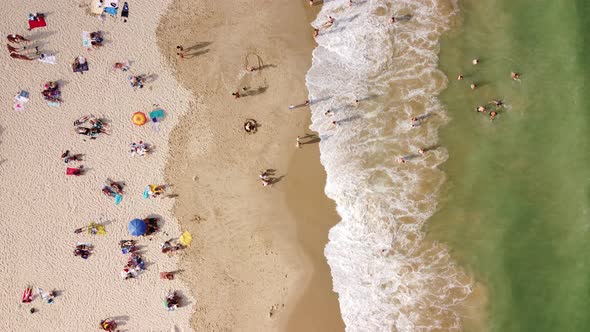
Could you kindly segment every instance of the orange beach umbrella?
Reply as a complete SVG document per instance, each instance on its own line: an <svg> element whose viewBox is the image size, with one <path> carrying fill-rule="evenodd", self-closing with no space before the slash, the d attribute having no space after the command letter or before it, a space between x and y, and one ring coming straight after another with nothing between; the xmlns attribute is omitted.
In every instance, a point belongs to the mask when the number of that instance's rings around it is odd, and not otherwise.
<svg viewBox="0 0 590 332"><path fill-rule="evenodd" d="M140 126L144 125L146 123L147 119L146 115L144 113L140 112L135 112L132 117L132 121L135 125Z"/></svg>

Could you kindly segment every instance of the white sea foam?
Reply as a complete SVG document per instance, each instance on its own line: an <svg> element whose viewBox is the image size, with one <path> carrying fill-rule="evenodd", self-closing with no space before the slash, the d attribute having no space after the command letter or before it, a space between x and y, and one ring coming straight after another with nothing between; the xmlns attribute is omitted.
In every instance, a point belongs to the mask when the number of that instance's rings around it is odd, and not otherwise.
<svg viewBox="0 0 590 332"><path fill-rule="evenodd" d="M460 329L460 320L453 307L465 299L471 290L471 281L454 265L445 247L424 240L423 223L435 212L437 192L444 180L444 174L435 167L447 159L447 151L437 146L437 128L447 121L446 114L436 97L446 84L446 77L436 68L439 36L449 27L451 18L457 11L457 6L442 0L356 0L350 9L346 0L326 1L313 26L320 28L330 15L336 19L331 27L321 29L313 55L313 64L306 78L312 102L312 128L321 134L321 160L328 174L326 192L336 203L341 222L331 229L325 253L332 271L335 289L338 293L342 314L348 331L451 331ZM389 24L389 17L410 14L412 19ZM410 127L410 117L422 117L417 128ZM417 154L418 148L432 147L423 157ZM399 164L396 157L404 155L407 163ZM333 116L324 115L329 108Z"/></svg>

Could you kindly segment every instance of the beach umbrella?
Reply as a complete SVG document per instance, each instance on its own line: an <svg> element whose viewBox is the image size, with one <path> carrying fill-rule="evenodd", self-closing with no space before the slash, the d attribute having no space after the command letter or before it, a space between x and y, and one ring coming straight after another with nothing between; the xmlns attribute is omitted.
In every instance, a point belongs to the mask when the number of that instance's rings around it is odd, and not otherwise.
<svg viewBox="0 0 590 332"><path fill-rule="evenodd" d="M143 220L139 219L134 219L129 222L128 226L128 230L131 235L136 236L140 236L145 234L147 229L147 225L146 224Z"/></svg>
<svg viewBox="0 0 590 332"><path fill-rule="evenodd" d="M132 117L132 121L135 125L140 126L144 125L146 123L147 119L146 115L144 113L140 112L135 112Z"/></svg>
<svg viewBox="0 0 590 332"><path fill-rule="evenodd" d="M192 241L192 236L190 232L186 231L184 231L181 235L178 242L184 246L189 246Z"/></svg>

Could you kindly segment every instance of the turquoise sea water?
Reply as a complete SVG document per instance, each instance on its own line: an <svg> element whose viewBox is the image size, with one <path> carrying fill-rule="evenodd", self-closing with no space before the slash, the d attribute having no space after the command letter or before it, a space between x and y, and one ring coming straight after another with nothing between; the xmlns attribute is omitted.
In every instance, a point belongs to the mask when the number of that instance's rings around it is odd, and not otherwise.
<svg viewBox="0 0 590 332"><path fill-rule="evenodd" d="M426 225L429 236L448 244L454 257L486 286L488 295L486 314L490 331L585 331L590 329L590 189L590 152L589 148L590 94L586 90L589 77L590 51L590 1L520 0L461 1L461 21L442 41L440 56L441 68L449 78L449 86L441 96L452 120L440 133L442 144L449 150L449 160L441 167L449 178L441 194L440 209ZM507 105L493 123L484 115L475 112L475 107L494 99L502 99ZM511 81L510 71L522 73L521 82ZM472 66L471 59L481 58L481 64ZM478 83L478 89L470 91L470 82ZM462 82L455 79L460 72L466 77Z"/></svg>

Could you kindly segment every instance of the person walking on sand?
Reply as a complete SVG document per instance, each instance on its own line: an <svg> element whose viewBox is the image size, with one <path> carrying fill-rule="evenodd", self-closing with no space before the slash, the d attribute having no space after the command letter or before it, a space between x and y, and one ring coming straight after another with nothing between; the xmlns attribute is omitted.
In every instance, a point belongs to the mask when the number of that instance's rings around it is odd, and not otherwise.
<svg viewBox="0 0 590 332"><path fill-rule="evenodd" d="M177 55L178 55L180 59L184 59L185 58L185 54L183 46L179 45L177 46L176 47L177 51Z"/></svg>
<svg viewBox="0 0 590 332"><path fill-rule="evenodd" d="M301 138L300 136L297 136L296 141L296 146L297 148L301 148L302 147Z"/></svg>
<svg viewBox="0 0 590 332"><path fill-rule="evenodd" d="M310 100L309 99L305 101L304 104L305 106L309 106L310 104Z"/></svg>
<svg viewBox="0 0 590 332"><path fill-rule="evenodd" d="M235 99L236 99L240 98L240 94L239 91L235 91L237 92L232 93L232 97L233 95Z"/></svg>

